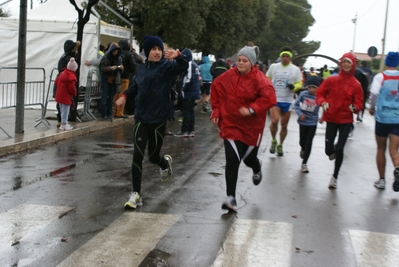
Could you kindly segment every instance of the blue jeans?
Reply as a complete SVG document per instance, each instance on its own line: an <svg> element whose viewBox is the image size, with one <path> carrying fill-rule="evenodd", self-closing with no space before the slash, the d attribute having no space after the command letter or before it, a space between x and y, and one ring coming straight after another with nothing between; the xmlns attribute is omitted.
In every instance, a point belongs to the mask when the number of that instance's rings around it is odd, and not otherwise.
<svg viewBox="0 0 399 267"><path fill-rule="evenodd" d="M103 78L103 81L101 87L102 94L101 101L101 116L102 118L106 118L108 117L112 118L113 110L114 94L115 96L116 90L116 85L114 81L111 85L106 81L108 80Z"/></svg>

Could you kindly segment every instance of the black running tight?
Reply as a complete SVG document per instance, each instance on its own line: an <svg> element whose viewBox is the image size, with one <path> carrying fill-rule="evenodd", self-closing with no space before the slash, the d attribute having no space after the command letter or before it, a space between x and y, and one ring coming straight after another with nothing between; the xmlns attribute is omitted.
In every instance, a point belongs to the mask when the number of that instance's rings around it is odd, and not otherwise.
<svg viewBox="0 0 399 267"><path fill-rule="evenodd" d="M233 196L235 199L236 191L236 187L238 178L238 174L239 166L242 159L246 165L252 169L254 173L259 173L261 167L257 155L259 147L249 146L240 141L226 140L225 138L224 141L226 160L225 176L226 184L226 190L227 196Z"/></svg>
<svg viewBox="0 0 399 267"><path fill-rule="evenodd" d="M352 123L343 124L327 123L326 131L325 136L326 137L325 142L325 154L329 156L334 153L336 154L334 172L333 177L338 178L339 171L343 161L344 153L344 147L346 143L349 134L352 126ZM338 142L335 145L334 142L338 132L339 132Z"/></svg>
<svg viewBox="0 0 399 267"><path fill-rule="evenodd" d="M166 122L159 123L153 124L145 124L140 122L136 122L134 126L134 133L133 137L134 143L134 147L132 167L132 181L133 191L140 193L141 189L142 163L144 156L145 149L148 141L148 154L150 162L159 166L163 169L167 168L168 162L164 158L160 156L160 151L162 146L165 133L166 126Z"/></svg>

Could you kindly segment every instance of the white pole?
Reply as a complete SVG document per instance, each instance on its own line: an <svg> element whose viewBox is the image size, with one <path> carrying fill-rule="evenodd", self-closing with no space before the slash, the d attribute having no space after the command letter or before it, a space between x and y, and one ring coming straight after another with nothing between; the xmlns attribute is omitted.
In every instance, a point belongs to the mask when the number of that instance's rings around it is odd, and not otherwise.
<svg viewBox="0 0 399 267"><path fill-rule="evenodd" d="M388 14L389 4L389 0L387 0L386 13L385 18L384 35L382 41L382 49L381 56L380 67L380 71L382 71L384 70L385 52L385 46L386 36L387 24Z"/></svg>
<svg viewBox="0 0 399 267"><path fill-rule="evenodd" d="M357 19L357 12L354 20L353 18L352 21L354 24L354 29L353 42L352 53L355 53L355 43L356 35Z"/></svg>

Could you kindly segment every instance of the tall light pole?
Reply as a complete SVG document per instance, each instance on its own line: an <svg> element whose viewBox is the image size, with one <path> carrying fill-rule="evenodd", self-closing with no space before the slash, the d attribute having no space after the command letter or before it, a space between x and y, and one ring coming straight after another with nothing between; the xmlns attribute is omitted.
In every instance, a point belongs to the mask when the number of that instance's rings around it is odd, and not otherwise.
<svg viewBox="0 0 399 267"><path fill-rule="evenodd" d="M355 53L355 44L356 34L357 18L357 12L356 15L354 19L352 19L352 21L354 24L354 29L353 42L352 53Z"/></svg>
<svg viewBox="0 0 399 267"><path fill-rule="evenodd" d="M385 18L384 35L382 41L382 48L380 64L380 71L383 71L384 67L385 55L385 44L386 38L387 22L388 16L389 0L387 0L387 2Z"/></svg>

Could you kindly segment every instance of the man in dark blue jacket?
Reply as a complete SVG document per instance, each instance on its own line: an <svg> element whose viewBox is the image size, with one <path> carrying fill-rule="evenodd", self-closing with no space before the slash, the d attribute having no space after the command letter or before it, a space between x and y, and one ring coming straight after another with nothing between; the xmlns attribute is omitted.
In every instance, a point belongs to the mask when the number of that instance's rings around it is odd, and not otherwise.
<svg viewBox="0 0 399 267"><path fill-rule="evenodd" d="M181 130L173 135L176 137L195 137L194 131L195 119L194 109L196 100L200 99L199 68L197 64L192 61L192 52L188 49L184 49L181 53L186 56L187 61L189 61L189 65L187 70L183 73L182 78L182 84L180 92L180 96L182 100L182 108L181 110L183 119L181 129Z"/></svg>
<svg viewBox="0 0 399 267"><path fill-rule="evenodd" d="M148 141L148 149L149 161L160 166L161 181L165 182L171 177L172 171L172 157L169 155L160 156L160 151L163 143L167 121L170 115L170 110L172 107L170 93L172 89L172 85L177 75L183 72L189 67L184 55L175 50L170 50L164 51L163 41L158 36L145 36L143 46L147 58L144 64L137 66L135 75L129 88L115 103L118 107L126 104L126 97L136 95L135 100L135 116L134 134L133 138L134 142L134 147L132 167L132 180L133 192L130 194L129 199L125 204L125 208L135 208L142 205L141 190L142 164L145 149Z"/></svg>

